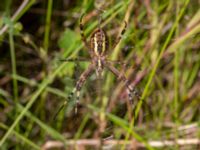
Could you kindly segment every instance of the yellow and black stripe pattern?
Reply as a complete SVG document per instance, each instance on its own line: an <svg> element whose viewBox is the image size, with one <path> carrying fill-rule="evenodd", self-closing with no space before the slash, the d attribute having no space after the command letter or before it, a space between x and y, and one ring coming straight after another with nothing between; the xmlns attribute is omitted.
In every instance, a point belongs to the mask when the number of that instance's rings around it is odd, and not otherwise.
<svg viewBox="0 0 200 150"><path fill-rule="evenodd" d="M104 29L100 29L100 28L96 30L95 30L90 39L90 44L91 50L93 50L95 55L97 56L101 56L104 55L105 52L108 48L108 41L106 33L102 30Z"/></svg>

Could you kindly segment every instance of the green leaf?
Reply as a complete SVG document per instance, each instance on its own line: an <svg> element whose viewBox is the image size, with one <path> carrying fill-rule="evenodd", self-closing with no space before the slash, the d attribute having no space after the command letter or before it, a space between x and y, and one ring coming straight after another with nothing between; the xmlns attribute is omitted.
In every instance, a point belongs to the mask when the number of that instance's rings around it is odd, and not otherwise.
<svg viewBox="0 0 200 150"><path fill-rule="evenodd" d="M68 49L72 46L79 40L80 40L80 37L73 31L69 29L66 29L64 33L63 33L58 41L58 46L63 49Z"/></svg>
<svg viewBox="0 0 200 150"><path fill-rule="evenodd" d="M11 18L7 17L4 16L2 20L4 24L9 25L7 26L11 26L13 24Z"/></svg>

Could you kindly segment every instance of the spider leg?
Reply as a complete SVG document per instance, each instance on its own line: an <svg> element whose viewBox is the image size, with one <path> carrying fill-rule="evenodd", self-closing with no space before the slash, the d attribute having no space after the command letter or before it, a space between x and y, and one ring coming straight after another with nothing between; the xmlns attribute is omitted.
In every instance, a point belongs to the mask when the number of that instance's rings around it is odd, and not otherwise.
<svg viewBox="0 0 200 150"><path fill-rule="evenodd" d="M87 49L89 50L90 56L93 56L93 52L90 50L90 46L89 43L88 43L84 33L84 27L82 21L84 14L82 14L81 18L80 16L80 21L79 26L81 34L82 41L83 41Z"/></svg>
<svg viewBox="0 0 200 150"><path fill-rule="evenodd" d="M80 93L80 91L84 83L94 70L94 68L95 68L93 64L90 64L88 68L82 73L79 79L76 83L76 85L72 92L69 94L68 99L68 100L72 99L73 96L76 92L76 102L75 113L77 113L77 107L79 103Z"/></svg>
<svg viewBox="0 0 200 150"><path fill-rule="evenodd" d="M58 110L54 116L54 121L55 119L62 109L67 105L68 101L72 99L73 96L76 92L76 102L75 113L77 113L77 108L79 101L79 97L81 88L86 80L91 74L94 70L94 68L95 68L93 64L90 64L88 68L82 73L78 81L77 82L75 87L69 95L66 100L63 104Z"/></svg>
<svg viewBox="0 0 200 150"><path fill-rule="evenodd" d="M139 94L134 87L131 86L128 79L126 78L123 72L122 73L109 63L106 63L105 65L108 69L109 70L116 76L117 76L118 80L119 80L124 82L127 89L128 94L130 103L132 104L133 103L132 99L133 97L132 93L133 94L138 98L136 99L140 99L140 95Z"/></svg>
<svg viewBox="0 0 200 150"><path fill-rule="evenodd" d="M79 28L80 26L81 37L84 42L87 48L88 46L88 44L86 38L84 34L84 28L83 30L84 27L83 26L82 19L84 15L85 14L83 14L80 19Z"/></svg>
<svg viewBox="0 0 200 150"><path fill-rule="evenodd" d="M125 24L124 27L121 32L119 36L116 40L112 48L113 50L115 48L122 38L122 37L124 34L126 30L127 26L127 22L125 20L124 23Z"/></svg>
<svg viewBox="0 0 200 150"><path fill-rule="evenodd" d="M89 62L90 60L91 59L80 57L78 58L66 58L60 59L60 61L65 62Z"/></svg>

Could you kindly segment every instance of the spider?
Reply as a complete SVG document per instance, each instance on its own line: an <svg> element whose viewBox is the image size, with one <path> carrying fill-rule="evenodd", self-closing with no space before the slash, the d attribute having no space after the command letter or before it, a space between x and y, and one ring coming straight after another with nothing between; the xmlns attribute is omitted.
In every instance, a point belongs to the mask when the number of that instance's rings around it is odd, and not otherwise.
<svg viewBox="0 0 200 150"><path fill-rule="evenodd" d="M96 73L97 77L101 77L103 70L106 68L114 74L118 79L118 80L123 81L126 87L129 98L130 103L132 104L133 93L139 100L140 97L138 93L135 89L135 88L131 86L128 79L125 77L124 73L121 72L114 67L112 62L107 59L108 53L108 38L106 33L100 26L101 19L100 21L99 19L99 26L94 31L91 35L90 40L91 41L87 42L84 32L82 20L84 13L80 18L80 22L79 26L80 28L82 41L83 41L86 48L88 49L91 60L91 61L88 67L80 76L80 77L76 83L76 85L68 97L68 100L72 98L75 93L76 93L76 101L75 114L77 111L77 107L79 103L80 93L80 91L83 85L90 75L95 71L96 71ZM127 25L126 21L124 21L125 25L120 35L116 40L112 48L113 49L115 48L122 38L123 34L125 33Z"/></svg>

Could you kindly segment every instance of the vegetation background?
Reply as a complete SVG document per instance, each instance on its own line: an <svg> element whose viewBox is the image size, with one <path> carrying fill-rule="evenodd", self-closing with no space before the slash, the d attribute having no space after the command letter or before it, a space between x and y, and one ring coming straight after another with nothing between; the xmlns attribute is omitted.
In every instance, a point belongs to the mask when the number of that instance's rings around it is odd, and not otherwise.
<svg viewBox="0 0 200 150"><path fill-rule="evenodd" d="M200 0L165 0L112 0L108 1L104 0L57 0L25 0L21 1L1 0L0 7L0 149L4 150L13 149L19 150L24 149L95 149L176 149L191 150L200 149L199 139L200 135L200 27ZM79 23L80 16L84 13L84 31L89 40L90 35L98 25L98 21L101 15L102 24L108 35L111 46L124 26L124 19L129 24L120 44L114 49L110 49L109 60L116 60L128 64L126 68L118 64L114 64L120 71L124 71L131 84L136 87L141 94L141 100L134 99L133 107L127 101L127 94L123 83L118 81L113 74L105 70L102 79L97 79L95 73L87 80L81 91L81 104L76 115L74 111L74 99L68 101L67 97L74 87L77 80L82 72L87 68L89 61L83 62L76 61L81 58L89 58L88 51L84 46L80 36ZM57 111L66 100L67 106L54 118ZM65 58L77 60L70 62L60 60Z"/></svg>

